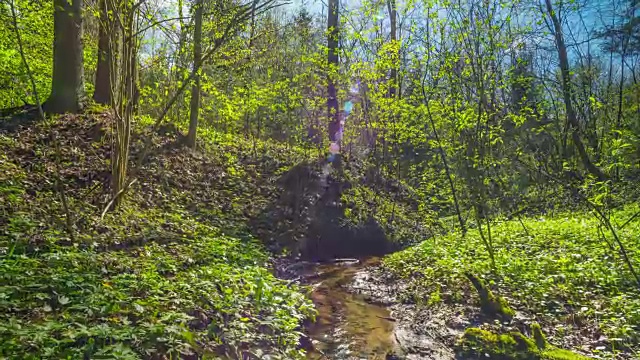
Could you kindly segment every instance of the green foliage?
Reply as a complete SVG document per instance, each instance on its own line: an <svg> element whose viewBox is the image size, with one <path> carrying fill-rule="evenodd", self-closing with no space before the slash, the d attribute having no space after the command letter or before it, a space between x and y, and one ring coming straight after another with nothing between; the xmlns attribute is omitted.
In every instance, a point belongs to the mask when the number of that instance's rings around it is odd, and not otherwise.
<svg viewBox="0 0 640 360"><path fill-rule="evenodd" d="M421 201L425 195L420 189L416 189L410 182L396 179L394 175L376 167L373 163L359 159L346 158L345 162L344 179L350 186L341 193L341 201L345 209L345 216L347 220L347 226L358 227L365 225L368 221L373 220L382 228L389 239L398 244L404 246L416 243L431 235L440 226L437 212L433 211L431 207Z"/></svg>
<svg viewBox="0 0 640 360"><path fill-rule="evenodd" d="M544 217L496 222L492 227L497 269L493 272L488 254L483 250L482 241L476 229L470 230L465 237L455 233L427 240L419 245L391 255L384 259L383 266L395 276L408 281L409 285L403 296L407 298L425 298L436 289L441 289L444 302L468 302L467 282L463 274L470 272L485 280L487 287L505 296L516 310L530 312L541 321L563 327L565 319L578 319L582 322L597 318L601 330L610 337L619 339L626 347L638 343L637 330L640 325L640 303L636 283L613 245L610 236L592 215L572 213ZM635 239L640 225L637 217L618 232L635 265L640 264L640 250ZM640 210L637 205L630 205L611 214L612 223L622 225Z"/></svg>
<svg viewBox="0 0 640 360"><path fill-rule="evenodd" d="M534 340L527 337L519 332L513 332L506 334L496 334L489 331L476 328L469 328L465 332L461 339L456 345L457 351L466 358L471 359L482 359L487 357L502 360L571 360L585 360L589 358L576 353L548 346L549 347L539 348Z"/></svg>
<svg viewBox="0 0 640 360"><path fill-rule="evenodd" d="M422 213L416 213L409 202L404 202L393 195L381 193L377 186L356 185L344 192L341 199L346 208L345 213L347 221L347 226L356 227L364 226L369 220L373 220L381 226L388 238L400 245L406 245L418 242L422 238L427 235L426 229L434 219L427 217L421 217Z"/></svg>
<svg viewBox="0 0 640 360"><path fill-rule="evenodd" d="M6 155L2 154L0 157L0 197L2 200L0 207L3 211L7 211L22 201L22 196L25 190L21 185L21 182L25 177L24 171L18 167L15 163L11 162Z"/></svg>
<svg viewBox="0 0 640 360"><path fill-rule="evenodd" d="M248 141L212 132L205 134L207 157L171 153L156 154L145 166L142 175L149 181L160 175L162 180L137 187L120 210L100 217L103 204L92 180L106 165L108 146L103 115L64 116L0 138L0 195L0 313L0 357L12 359L36 358L140 358L201 356L207 358L237 357L251 353L285 359L303 357L298 345L302 321L314 316L314 309L299 287L275 278L269 270L269 256L262 245L248 234L248 220L267 206L276 194L272 178L305 156L301 151L267 143L258 144L261 150L257 155ZM59 134L59 154L66 171L61 174L76 233L72 242L64 223L65 214L49 171L59 159L46 138L51 131ZM136 129L136 139L149 135L154 142L168 139L150 133L142 126Z"/></svg>
<svg viewBox="0 0 640 360"><path fill-rule="evenodd" d="M397 1L401 22L398 40L388 41L386 10L381 2L365 1L340 12L340 65L327 64L325 21L302 9L297 13L267 12L237 25L222 39L233 3L209 3L204 21L205 47L219 46L200 68L202 90L198 152L175 150L187 125L189 95L181 94L165 116L161 129L148 130L178 89L191 87L185 81L191 68L192 28L183 8L188 2L161 2L140 8L141 52L137 62L139 98L131 156L150 150L150 160L135 170L136 179L122 208L101 218L110 179L103 173L111 164L110 137L114 124L107 119L98 125L89 116L38 125L13 137L0 135L0 249L2 253L2 355L9 357L150 357L232 353L250 343L261 350L285 357L299 356L294 348L297 326L310 313L306 302L265 271L268 255L247 235L250 221L271 208L282 190L275 180L297 165L322 158L326 147L326 92L328 76L337 82L339 103L354 98L341 146L346 166L343 180L351 186L340 194L348 225L357 227L374 220L392 240L401 245L427 242L385 259L385 269L410 283L403 297L428 305L463 301L471 288L464 274L474 274L484 309L512 317L512 309L531 312L543 323L594 321L606 335L632 347L640 341L640 295L620 254L622 243L636 269L640 266L637 219L621 227L639 208L611 209L635 200L640 156L637 66L588 48L570 49L571 98L581 127L574 134L585 142L587 155L610 178L604 182L585 177L585 165L578 160L555 66L539 66L558 56L537 8L526 1ZM40 99L47 99L51 86L53 30L52 1L15 0L18 27ZM0 109L35 102L18 48L8 1L0 3L0 63ZM97 57L96 7L85 3L84 66L90 94ZM584 214L586 201L611 219L619 232L620 244L600 222ZM478 337L511 344L532 342L523 336L474 334ZM604 31L613 52L618 52L620 36ZM538 348L546 341L539 328L532 328ZM618 24L638 25L628 12ZM569 0L571 11L583 16L581 6ZM289 219L281 221L288 230L300 225ZM52 151L50 140L58 141L60 153ZM141 149L146 139L151 139L152 149Z"/></svg>
<svg viewBox="0 0 640 360"><path fill-rule="evenodd" d="M14 0L17 15L18 28L21 33L26 59L33 74L40 99L46 99L51 89L53 29L53 1L38 1ZM25 103L36 104L35 98L32 93L26 69L21 59L11 13L8 2L3 2L0 6L0 22L3 26L0 30L0 90L0 109L23 106Z"/></svg>
<svg viewBox="0 0 640 360"><path fill-rule="evenodd" d="M4 315L0 321L1 355L11 358L23 358L32 354L51 358L93 356L125 350L132 359L161 355L212 354L220 350L258 348L289 358L295 356L298 336L296 330L302 320L312 314L312 308L297 289L275 279L264 267L265 256L257 245L232 238L212 235L217 232L202 225L191 237L178 238L167 244L153 243L126 251L101 252L63 248L40 255L5 257L1 260L2 279L0 307Z"/></svg>

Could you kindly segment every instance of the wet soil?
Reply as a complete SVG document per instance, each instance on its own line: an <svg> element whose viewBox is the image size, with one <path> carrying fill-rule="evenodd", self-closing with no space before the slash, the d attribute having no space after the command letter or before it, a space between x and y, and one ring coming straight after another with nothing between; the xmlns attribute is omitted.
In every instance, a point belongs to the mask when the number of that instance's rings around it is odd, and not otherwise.
<svg viewBox="0 0 640 360"><path fill-rule="evenodd" d="M309 323L305 330L310 342L307 351L307 359L325 359L336 360L369 359L373 360L384 359L454 359L453 343L468 324L465 320L462 312L457 316L448 308L432 309L433 313L427 313L414 306L402 303L395 297L398 287L392 284L385 284L375 273L379 259L374 258L363 261L355 260L334 261L329 263L297 263L295 270L303 282L311 287L311 298L316 306L318 313L315 323Z"/></svg>
<svg viewBox="0 0 640 360"><path fill-rule="evenodd" d="M306 332L312 343L307 355L307 359L332 359L339 360L362 359L387 359L389 355L394 353L395 343L393 335L394 323L389 311L385 306L368 302L365 295L352 292L351 287L354 276L368 266L377 262L377 258L365 261L353 260L337 261L321 264L309 263L298 270L304 282L312 287L311 298L316 306L318 313L315 322L308 325Z"/></svg>
<svg viewBox="0 0 640 360"><path fill-rule="evenodd" d="M426 299L405 299L400 294L406 294L408 283L392 277L381 268L376 258L363 261L336 261L328 263L298 262L294 271L302 282L311 287L311 297L318 311L317 321L304 327L308 338L307 359L349 360L354 359L423 360L444 360L463 359L455 352L456 343L468 327L478 327L496 333L515 331L531 336L529 331L533 316L523 311L517 311L512 321L503 322L483 314L478 305L475 292L470 291L461 301L443 301L428 304ZM571 349L585 355L594 355L553 336L548 336L551 343L562 348ZM628 354L620 354L620 359L636 358Z"/></svg>
<svg viewBox="0 0 640 360"><path fill-rule="evenodd" d="M469 313L467 308L447 305L427 307L405 302L398 297L405 285L386 278L384 272L376 264L362 269L353 276L349 291L356 293L365 298L367 302L380 304L385 306L394 322L392 337L394 343L393 352L388 359L421 360L446 360L457 359L453 349L456 341L466 328L471 324L468 319Z"/></svg>

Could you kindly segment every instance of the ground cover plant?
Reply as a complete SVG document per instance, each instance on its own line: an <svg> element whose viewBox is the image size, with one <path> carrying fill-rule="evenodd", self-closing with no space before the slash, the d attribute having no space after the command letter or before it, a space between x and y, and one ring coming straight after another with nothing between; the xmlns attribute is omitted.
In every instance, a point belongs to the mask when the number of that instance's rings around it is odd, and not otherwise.
<svg viewBox="0 0 640 360"><path fill-rule="evenodd" d="M145 186L117 213L101 215L102 193L92 189L99 181L108 146L101 136L108 118L65 117L44 126L46 130L30 130L2 136L3 155L0 188L3 195L1 223L2 257L0 352L6 358L69 358L96 357L113 358L196 357L241 357L243 353L270 354L275 357L294 358L299 356L298 339L302 321L313 317L314 311L303 290L272 276L265 247L249 235L245 221L251 205L258 208L269 200L269 186L264 184L260 193L254 181L263 167L240 167L236 156L244 156L237 143L218 142L214 149L224 147L227 157L208 160L168 153L149 163L150 170L167 180L163 187ZM68 198L70 212L66 213L50 172L57 162L56 155L75 159L58 178ZM184 174L205 165L225 179L217 182L209 178L206 184L195 174ZM62 135L57 154L46 140L52 131ZM260 163L277 173L279 166L265 155ZM72 214L74 224L70 233L63 218ZM188 210L195 197L207 205ZM245 171L254 171L252 179Z"/></svg>
<svg viewBox="0 0 640 360"><path fill-rule="evenodd" d="M275 0L0 0L0 195L0 358L27 358L302 358L315 349L304 332L314 315L309 289L300 285L319 260L350 266L356 258L387 255L378 270L364 269L367 286L393 285L393 296L369 299L405 313L385 320L395 339L419 338L452 357L581 358L638 358L640 325L640 206L640 20L637 0L413 0L298 2ZM455 329L427 318L432 313L459 323ZM350 270L335 286L345 287L359 272ZM356 304L363 299L340 288Z"/></svg>
<svg viewBox="0 0 640 360"><path fill-rule="evenodd" d="M470 230L464 238L459 232L439 236L385 258L382 266L398 278L409 282L403 295L407 301L420 303L427 307L442 303L475 303L479 301L465 275L470 272L481 278L493 292L505 298L508 304L525 322L538 321L552 343L575 348L583 347L597 354L599 350L629 348L637 352L640 305L637 284L612 243L612 236L606 232L592 214L571 212L528 218L497 221L492 228L495 264L494 268L477 229ZM619 236L635 263L640 259L637 237L640 224L637 219L628 222L639 210L637 203L612 212L611 221L619 226L627 223L619 232Z"/></svg>

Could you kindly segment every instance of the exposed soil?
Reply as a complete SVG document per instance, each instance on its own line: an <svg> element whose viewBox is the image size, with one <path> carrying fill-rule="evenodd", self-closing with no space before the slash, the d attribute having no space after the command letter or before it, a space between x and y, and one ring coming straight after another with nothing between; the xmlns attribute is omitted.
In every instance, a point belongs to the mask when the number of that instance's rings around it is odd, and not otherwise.
<svg viewBox="0 0 640 360"><path fill-rule="evenodd" d="M403 304L395 296L397 288L385 282L377 265L380 259L372 258L361 262L357 260L335 260L322 263L310 262L299 262L280 268L281 276L293 277L310 287L310 295L319 313L315 322L307 324L305 331L307 337L304 346L308 353L307 359L351 360L356 359L455 359L453 345L459 336L470 323L465 320L465 309L455 309L445 306L427 311L410 304Z"/></svg>
<svg viewBox="0 0 640 360"><path fill-rule="evenodd" d="M403 303L398 297L401 284L389 282L378 266L373 266L360 269L353 277L353 280L349 286L349 290L365 297L366 301L383 305L387 307L394 322L394 327L392 335L394 343L394 353L387 358L392 359L426 359L443 360L456 358L453 347L456 340L461 335L465 328L471 325L466 315L471 309L442 306L427 310L412 304Z"/></svg>
<svg viewBox="0 0 640 360"><path fill-rule="evenodd" d="M467 328L478 327L497 333L517 331L529 336L531 319L525 313L517 312L511 321L501 321L485 315L475 303L477 294L470 292L468 296L469 300L458 303L443 302L417 305L414 300L406 301L399 295L407 284L389 276L376 262L360 268L353 274L351 283L347 286L348 291L363 296L364 300L387 308L394 323L392 334L395 352L386 359L405 359L410 360L427 359L436 360L463 359L454 351L456 343ZM567 349L579 349L574 345L581 334L572 333L564 338L548 337L554 345ZM626 354L619 354L621 359L631 358ZM580 351L581 355L588 355L588 352Z"/></svg>

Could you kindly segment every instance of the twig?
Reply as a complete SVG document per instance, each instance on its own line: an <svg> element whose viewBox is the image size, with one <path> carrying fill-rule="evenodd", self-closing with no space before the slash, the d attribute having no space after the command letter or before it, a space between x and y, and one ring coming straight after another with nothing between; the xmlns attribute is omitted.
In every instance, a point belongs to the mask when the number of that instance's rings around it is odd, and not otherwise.
<svg viewBox="0 0 640 360"><path fill-rule="evenodd" d="M396 322L397 320L397 319L390 317L385 317L376 315L377 319L378 318L392 322Z"/></svg>
<svg viewBox="0 0 640 360"><path fill-rule="evenodd" d="M32 89L36 102L40 117L44 122L45 116L41 104L37 90L34 76L26 59L23 46L22 39L20 32L18 28L16 11L14 1L12 0L9 3L11 8L13 25L17 40L20 54L24 66L25 66L32 88Z"/></svg>
<svg viewBox="0 0 640 360"><path fill-rule="evenodd" d="M530 233L529 233L527 228L524 223L519 213L517 216L517 218L524 230L526 235L529 236L530 236Z"/></svg>
<svg viewBox="0 0 640 360"><path fill-rule="evenodd" d="M637 217L640 216L640 211L638 211L622 225L618 228L621 230L632 221Z"/></svg>
<svg viewBox="0 0 640 360"><path fill-rule="evenodd" d="M60 197L65 215L65 223L69 237L73 243L76 243L75 233L73 229L73 221L72 214L69 207L65 191L61 180L59 176L56 176L56 187ZM59 151L56 151L57 158L59 154ZM58 149L56 145L56 150Z"/></svg>
<svg viewBox="0 0 640 360"><path fill-rule="evenodd" d="M134 184L137 180L138 179L135 179L130 182L124 187L114 196L112 198L101 213L101 220L103 220L105 215L111 207L122 194L126 192L130 186Z"/></svg>
<svg viewBox="0 0 640 360"><path fill-rule="evenodd" d="M89 195L95 191L99 186L103 184L103 182L97 181L88 191L79 198L80 201L83 201L87 199Z"/></svg>

